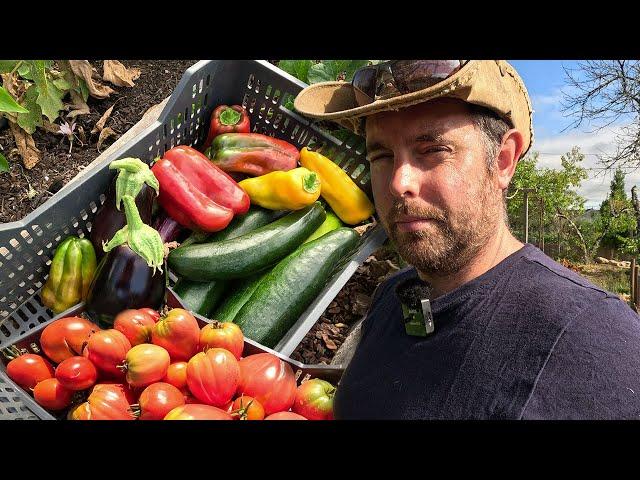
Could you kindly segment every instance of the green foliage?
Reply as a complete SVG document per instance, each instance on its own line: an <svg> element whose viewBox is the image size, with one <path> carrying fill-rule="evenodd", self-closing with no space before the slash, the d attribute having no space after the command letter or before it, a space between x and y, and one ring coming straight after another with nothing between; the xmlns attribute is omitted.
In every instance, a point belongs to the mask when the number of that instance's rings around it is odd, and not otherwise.
<svg viewBox="0 0 640 480"><path fill-rule="evenodd" d="M314 63L310 60L280 60L278 63L278 67L291 75L304 82L308 84L309 83L308 74L309 70Z"/></svg>
<svg viewBox="0 0 640 480"><path fill-rule="evenodd" d="M23 107L16 102L6 89L0 86L0 112L10 112L15 113L20 112L24 113L29 111Z"/></svg>
<svg viewBox="0 0 640 480"><path fill-rule="evenodd" d="M607 231L602 240L602 245L618 249L623 249L628 252L633 250L635 242L632 238L636 228L637 224L631 200L627 196L625 190L625 175L619 167L615 173L610 185L610 193L608 198L602 202L600 209L600 214L603 226Z"/></svg>
<svg viewBox="0 0 640 480"><path fill-rule="evenodd" d="M9 165L7 160L3 154L1 152L0 154L0 173L3 173L9 171Z"/></svg>

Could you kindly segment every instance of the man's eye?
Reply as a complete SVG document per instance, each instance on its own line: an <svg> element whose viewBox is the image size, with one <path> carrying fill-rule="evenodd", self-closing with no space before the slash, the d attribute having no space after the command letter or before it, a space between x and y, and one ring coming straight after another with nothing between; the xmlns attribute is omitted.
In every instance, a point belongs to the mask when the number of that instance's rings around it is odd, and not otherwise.
<svg viewBox="0 0 640 480"><path fill-rule="evenodd" d="M427 147L424 147L419 150L420 154L425 155L433 153L446 152L450 151L449 150L446 146L431 146Z"/></svg>
<svg viewBox="0 0 640 480"><path fill-rule="evenodd" d="M393 156L386 154L376 154L376 155L368 157L368 161L371 163L383 160L391 160Z"/></svg>

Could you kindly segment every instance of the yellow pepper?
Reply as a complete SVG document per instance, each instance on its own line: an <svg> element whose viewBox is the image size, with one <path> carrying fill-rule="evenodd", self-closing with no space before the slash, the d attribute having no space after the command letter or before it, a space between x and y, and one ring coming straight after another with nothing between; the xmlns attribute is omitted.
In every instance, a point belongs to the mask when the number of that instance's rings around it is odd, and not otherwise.
<svg viewBox="0 0 640 480"><path fill-rule="evenodd" d="M375 213L375 208L364 191L362 191L342 168L326 157L317 152L313 152L304 147L300 153L300 162L302 166L317 173L321 181L321 195L340 219L347 224L354 225L365 220Z"/></svg>
<svg viewBox="0 0 640 480"><path fill-rule="evenodd" d="M238 185L249 195L251 203L272 210L299 210L314 203L319 198L321 190L321 182L317 174L303 167L299 167L286 171L276 171L258 177L248 178L239 182Z"/></svg>

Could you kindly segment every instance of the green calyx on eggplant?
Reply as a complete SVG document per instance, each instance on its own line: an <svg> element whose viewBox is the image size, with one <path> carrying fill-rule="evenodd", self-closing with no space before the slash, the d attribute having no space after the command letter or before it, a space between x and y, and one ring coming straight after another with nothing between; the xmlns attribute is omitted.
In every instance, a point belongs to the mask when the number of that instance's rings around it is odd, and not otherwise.
<svg viewBox="0 0 640 480"><path fill-rule="evenodd" d="M124 310L147 307L158 309L164 301L167 283L166 268L164 268L164 240L157 231L142 221L133 197L129 195L122 196L127 224L113 235L110 241L104 243L103 248L106 254L99 263L86 299L86 313L103 328L111 328L116 315Z"/></svg>
<svg viewBox="0 0 640 480"><path fill-rule="evenodd" d="M92 228L90 238L95 249L98 260L105 256L102 247L104 242L108 242L126 223L126 217L121 208L123 196L128 195L134 198L142 221L147 224L151 223L153 203L159 191L159 184L147 164L136 158L126 158L110 162L109 170L118 170L118 174L113 180L109 187L105 202L98 211L92 223Z"/></svg>

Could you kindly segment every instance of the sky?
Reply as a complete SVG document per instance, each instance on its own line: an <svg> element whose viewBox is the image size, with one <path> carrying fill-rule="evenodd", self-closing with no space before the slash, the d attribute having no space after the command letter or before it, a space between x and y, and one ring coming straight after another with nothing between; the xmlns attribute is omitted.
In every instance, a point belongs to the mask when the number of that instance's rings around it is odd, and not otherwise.
<svg viewBox="0 0 640 480"><path fill-rule="evenodd" d="M611 153L615 150L614 141L622 125L613 126L595 133L593 127L586 126L576 129L567 128L572 123L572 119L562 112L561 105L563 91L567 91L565 68L574 70L578 65L578 61L542 60L509 60L521 76L528 90L533 105L534 142L531 149L539 152L539 166L561 169L560 156L578 145L586 156L582 165L586 168L597 168L601 167L595 154ZM589 208L598 207L608 194L613 172L604 172L600 170L590 170L588 179L583 181L578 193L586 199L585 207ZM625 184L628 196L633 185L640 185L640 169L627 173Z"/></svg>

